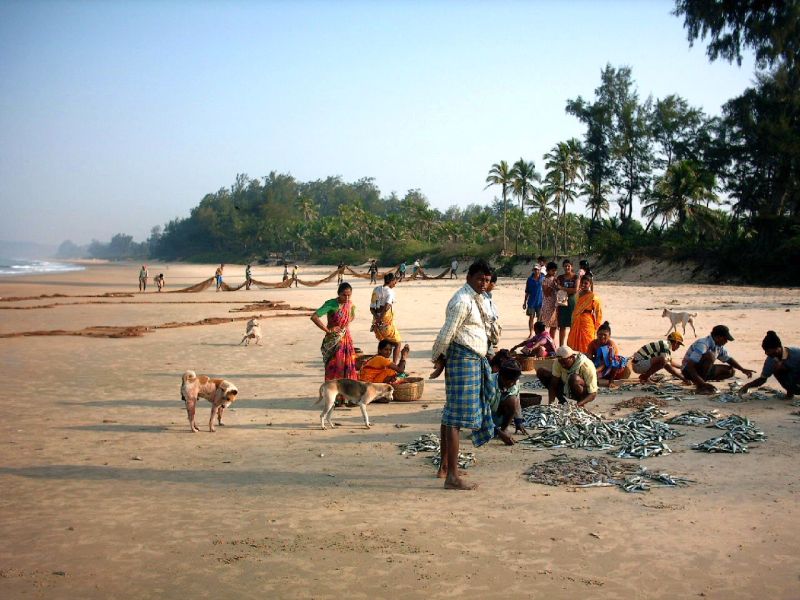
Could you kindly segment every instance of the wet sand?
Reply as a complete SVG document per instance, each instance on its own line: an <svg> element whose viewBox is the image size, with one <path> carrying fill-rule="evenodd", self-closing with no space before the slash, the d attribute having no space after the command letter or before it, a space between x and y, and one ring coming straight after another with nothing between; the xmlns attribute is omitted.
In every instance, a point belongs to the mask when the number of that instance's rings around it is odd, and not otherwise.
<svg viewBox="0 0 800 600"><path fill-rule="evenodd" d="M66 336L14 337L0 340L8 409L0 429L0 598L220 598L423 598L692 598L798 598L800 542L797 456L800 449L800 409L780 400L720 404L703 397L667 407L672 415L697 407L751 417L769 437L745 455L696 453L688 446L712 436L707 429L683 427L686 436L669 443L675 453L643 461L645 466L698 480L693 486L628 495L615 488L561 488L530 484L521 475L532 463L559 453L586 455L578 450L534 451L522 445L507 448L496 441L476 451L478 463L467 476L481 486L475 493L445 491L424 456L400 457L396 445L438 429L445 380L427 381L421 402L369 406L373 429L364 430L358 409L335 410L336 430L319 431L319 406L313 406L322 377L321 332L294 310L263 312L264 347L239 347L245 323L226 320L251 314L229 311L259 300L283 301L292 307L316 307L335 294L335 282L308 288L188 294L136 294L137 265L97 265L80 272L0 279L0 297L65 294L69 297L0 302L0 335L42 330L145 326L142 336L117 338ZM766 329L776 329L786 345L800 345L799 291L703 285L604 283L596 285L618 344L627 355L668 331L662 307L697 312L698 336L720 322L729 325L736 340L728 348L743 366L759 370L764 358L759 346ZM395 320L412 349L408 370L425 377L430 369L430 348L443 319L445 304L462 281L441 280L400 284ZM218 433L190 433L179 391L181 373L187 369L232 380L241 393ZM501 279L495 295L504 327L503 345L511 346L524 338L528 322L521 308L524 279ZM369 281L352 279L358 314L352 328L355 344L371 353L376 344L368 325ZM191 285L213 274L214 266L150 265L150 274L165 273L168 289ZM637 394L602 395L591 409L608 415L614 403ZM255 279L279 282L282 268L256 267ZM221 323L159 329L155 325L216 319ZM331 267L304 267L302 279L322 278ZM244 267L227 266L227 282L241 282ZM109 292L132 292L134 297L80 298ZM197 422L207 424L208 403L203 403Z"/></svg>

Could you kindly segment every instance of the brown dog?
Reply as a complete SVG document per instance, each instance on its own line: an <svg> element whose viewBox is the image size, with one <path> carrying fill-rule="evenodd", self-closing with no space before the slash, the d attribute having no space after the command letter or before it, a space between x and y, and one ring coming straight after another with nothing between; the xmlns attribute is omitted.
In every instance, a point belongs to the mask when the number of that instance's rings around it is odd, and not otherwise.
<svg viewBox="0 0 800 600"><path fill-rule="evenodd" d="M220 426L223 426L222 417L223 411L235 401L238 393L237 388L231 383L223 379L212 379L205 375L197 376L194 371L188 370L182 375L181 396L185 403L192 433L200 431L195 422L195 411L198 398L206 398L212 405L209 426L210 432L215 432L214 419L216 414Z"/></svg>

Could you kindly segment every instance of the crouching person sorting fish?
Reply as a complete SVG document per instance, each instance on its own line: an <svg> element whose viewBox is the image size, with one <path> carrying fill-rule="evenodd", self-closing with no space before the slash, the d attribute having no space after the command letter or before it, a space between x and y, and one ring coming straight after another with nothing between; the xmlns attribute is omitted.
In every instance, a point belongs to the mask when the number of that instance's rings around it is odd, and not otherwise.
<svg viewBox="0 0 800 600"><path fill-rule="evenodd" d="M598 388L596 368L589 358L566 345L558 348L556 352L556 361L553 366L553 370L542 368L537 369L537 376L548 391L548 403L551 404L556 397L560 403L566 403L568 398L576 400L578 407L583 407L596 398Z"/></svg>
<svg viewBox="0 0 800 600"><path fill-rule="evenodd" d="M410 351L410 347L407 343L400 352L400 360L395 365L389 357L392 355L396 344L390 340L384 339L379 342L378 347L378 354L369 359L362 367L359 374L359 380L376 383L392 383L397 379L398 375L405 372L407 357Z"/></svg>
<svg viewBox="0 0 800 600"><path fill-rule="evenodd" d="M512 445L516 442L507 434L506 430L513 419L515 426L515 433L529 435L525 429L521 411L519 381L522 372L519 364L516 360L507 358L497 363L497 370L494 374L496 392L491 402L492 416L498 430L496 435L507 445ZM493 357L492 364L492 370L494 371L496 362ZM500 356L499 352L495 357Z"/></svg>
<svg viewBox="0 0 800 600"><path fill-rule="evenodd" d="M712 394L718 390L708 381L719 381L733 377L736 368L748 377L753 377L754 371L744 368L727 352L725 345L734 339L726 325L716 325L709 336L696 340L688 349L683 359L682 368L683 375L694 383L699 393ZM725 364L714 364L718 360Z"/></svg>
<svg viewBox="0 0 800 600"><path fill-rule="evenodd" d="M446 307L446 320L435 341L432 354L433 362L438 366L446 363L445 380L446 398L441 420L441 464L436 477L445 478L444 489L467 490L475 489L478 485L465 483L458 470L459 436L462 427L473 429L472 439L474 446L481 446L493 438L496 430L491 412L491 401L495 394L494 379L486 356L489 348L487 331L488 322L483 293L491 279L491 268L485 260L477 260L468 268L467 283L454 294Z"/></svg>
<svg viewBox="0 0 800 600"><path fill-rule="evenodd" d="M784 347L778 335L773 331L768 331L762 342L762 348L767 357L764 363L760 376L739 389L741 394L747 393L751 389L763 385L773 374L786 393L785 399L792 399L796 394L800 394L800 347Z"/></svg>

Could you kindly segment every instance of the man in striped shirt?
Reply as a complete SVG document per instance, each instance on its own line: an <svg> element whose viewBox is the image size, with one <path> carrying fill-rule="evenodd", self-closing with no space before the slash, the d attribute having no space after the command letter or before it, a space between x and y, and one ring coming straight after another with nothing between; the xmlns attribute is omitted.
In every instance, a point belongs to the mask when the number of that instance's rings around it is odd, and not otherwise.
<svg viewBox="0 0 800 600"><path fill-rule="evenodd" d="M666 340L660 340L646 344L639 349L632 357L632 370L641 376L639 378L642 383L648 382L650 377L663 368L685 383L690 383L682 374L679 369L679 365L672 361L671 354L683 345L683 336L675 330L667 336Z"/></svg>

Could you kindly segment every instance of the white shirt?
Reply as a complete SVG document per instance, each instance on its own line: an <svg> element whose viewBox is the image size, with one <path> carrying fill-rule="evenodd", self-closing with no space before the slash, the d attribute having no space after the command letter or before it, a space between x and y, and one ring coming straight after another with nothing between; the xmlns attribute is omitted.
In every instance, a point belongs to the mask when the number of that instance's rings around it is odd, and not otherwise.
<svg viewBox="0 0 800 600"><path fill-rule="evenodd" d="M370 309L377 309L389 305L393 305L396 300L395 291L391 288L385 285L381 285L374 288L371 298Z"/></svg>
<svg viewBox="0 0 800 600"><path fill-rule="evenodd" d="M475 292L467 282L453 296L447 305L445 322L440 331L433 345L432 357L435 361L440 355L447 355L447 351L451 343L457 343L470 349L480 356L485 356L488 350L488 339L484 319L481 314L481 308L488 315L488 307L483 296Z"/></svg>

